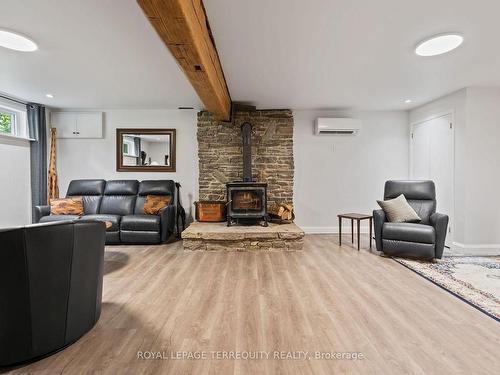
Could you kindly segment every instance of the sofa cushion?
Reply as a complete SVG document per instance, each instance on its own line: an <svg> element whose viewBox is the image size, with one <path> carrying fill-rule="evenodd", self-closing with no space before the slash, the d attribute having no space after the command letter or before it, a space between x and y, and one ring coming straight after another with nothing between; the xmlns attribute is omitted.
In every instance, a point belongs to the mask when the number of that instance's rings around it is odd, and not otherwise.
<svg viewBox="0 0 500 375"><path fill-rule="evenodd" d="M428 200L413 200L407 199L408 203L415 211L421 220L420 223L425 224L430 224L430 217L436 210L436 201Z"/></svg>
<svg viewBox="0 0 500 375"><path fill-rule="evenodd" d="M413 223L393 223L387 222L383 224L382 235L383 239L422 243L433 244L435 243L435 231L433 227L428 225Z"/></svg>
<svg viewBox="0 0 500 375"><path fill-rule="evenodd" d="M50 200L50 207L51 207L50 211L52 215L83 215L84 213L83 199L80 197L72 197L70 198L55 198Z"/></svg>
<svg viewBox="0 0 500 375"><path fill-rule="evenodd" d="M104 191L104 195L137 195L139 182L136 180L111 180L106 182L105 190Z"/></svg>
<svg viewBox="0 0 500 375"><path fill-rule="evenodd" d="M139 188L138 195L142 196L151 195L169 195L173 196L175 189L175 184L173 180L147 180L139 182Z"/></svg>
<svg viewBox="0 0 500 375"><path fill-rule="evenodd" d="M164 196L169 196L172 201L175 193L175 182L172 180L146 180L139 183L139 190L135 205L134 214L144 214L144 206L146 199L147 195Z"/></svg>
<svg viewBox="0 0 500 375"><path fill-rule="evenodd" d="M389 222L417 222L422 221L415 211L408 203L404 195L402 194L395 198L383 201L376 201L379 205L384 211L387 217Z"/></svg>
<svg viewBox="0 0 500 375"><path fill-rule="evenodd" d="M99 211L101 200L104 193L105 186L106 182L105 180L74 180L70 182L67 193L66 197L72 197L81 196L83 200L84 214L97 214Z"/></svg>
<svg viewBox="0 0 500 375"><path fill-rule="evenodd" d="M119 231L121 217L120 215L100 214L96 214L92 215L85 215L81 217L81 220L92 220L106 222L106 221L111 223L111 227L107 229L107 231L112 232Z"/></svg>
<svg viewBox="0 0 500 375"><path fill-rule="evenodd" d="M86 180L72 180L69 185L67 193L67 196L76 196L103 195L104 191L105 184L105 180L97 179L88 179Z"/></svg>
<svg viewBox="0 0 500 375"><path fill-rule="evenodd" d="M52 222L61 221L65 221L76 220L80 218L80 216L76 215L47 215L49 216L44 216L38 221L41 223Z"/></svg>
<svg viewBox="0 0 500 375"><path fill-rule="evenodd" d="M155 215L127 215L122 218L120 226L121 230L134 231L149 231L160 232L160 217Z"/></svg>
<svg viewBox="0 0 500 375"><path fill-rule="evenodd" d="M101 214L122 215L128 215L133 213L136 197L136 196L118 196L103 196L101 202L99 212Z"/></svg>
<svg viewBox="0 0 500 375"><path fill-rule="evenodd" d="M170 203L171 199L171 197L167 195L168 196L152 195L147 195L145 200L144 207L144 213L148 215L158 215L159 211L165 207Z"/></svg>
<svg viewBox="0 0 500 375"><path fill-rule="evenodd" d="M88 215L89 214L97 214L99 211L100 205L102 198L102 196L94 195L90 195L88 196L82 196L83 201L84 213L84 214Z"/></svg>

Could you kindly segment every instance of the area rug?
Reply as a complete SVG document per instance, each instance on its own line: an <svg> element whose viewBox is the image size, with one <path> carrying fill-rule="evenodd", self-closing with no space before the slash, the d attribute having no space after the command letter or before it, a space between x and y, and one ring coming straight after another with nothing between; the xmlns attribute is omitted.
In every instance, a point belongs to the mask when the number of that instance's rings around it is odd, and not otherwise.
<svg viewBox="0 0 500 375"><path fill-rule="evenodd" d="M500 257L464 257L450 256L436 261L435 263L397 258L393 259L446 290L500 322Z"/></svg>

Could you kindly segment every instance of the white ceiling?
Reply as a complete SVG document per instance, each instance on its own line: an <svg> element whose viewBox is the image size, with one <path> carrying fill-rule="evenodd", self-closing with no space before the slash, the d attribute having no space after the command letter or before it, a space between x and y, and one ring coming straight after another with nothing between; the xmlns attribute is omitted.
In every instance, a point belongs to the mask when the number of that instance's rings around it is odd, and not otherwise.
<svg viewBox="0 0 500 375"><path fill-rule="evenodd" d="M0 27L14 30L31 37L38 43L39 50L32 53L22 53L0 48L0 92L23 99L61 108L174 108L180 106L190 106L199 107L201 102L168 50L163 44L134 0L0 0ZM45 98L46 93L55 95L54 99Z"/></svg>
<svg viewBox="0 0 500 375"><path fill-rule="evenodd" d="M324 109L408 109L466 86L500 86L500 50L498 38L500 34L500 0L417 0L204 0L232 99L254 104L261 108ZM134 0L0 0L0 28L9 28L32 37L39 45L39 52L21 53L0 48L0 91L19 98L64 108L175 108L179 106L202 107L200 100ZM465 44L453 53L433 58L421 58L413 53L414 44L428 36L447 31L463 32ZM45 98L46 93L54 93L55 99ZM403 102L408 98L414 100L410 105Z"/></svg>
<svg viewBox="0 0 500 375"><path fill-rule="evenodd" d="M342 108L371 109L408 109L466 86L483 85L500 85L500 1L492 0L306 0L204 0L205 5L232 99L252 103L261 108L327 109ZM413 50L416 43L430 35L456 30L464 34L465 44L452 53L432 58L417 57ZM406 98L414 100L410 105L403 102Z"/></svg>

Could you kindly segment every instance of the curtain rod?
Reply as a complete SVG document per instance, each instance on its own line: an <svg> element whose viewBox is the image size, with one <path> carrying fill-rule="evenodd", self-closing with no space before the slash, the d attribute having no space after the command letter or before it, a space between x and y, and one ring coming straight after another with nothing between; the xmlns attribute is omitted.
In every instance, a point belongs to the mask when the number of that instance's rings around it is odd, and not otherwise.
<svg viewBox="0 0 500 375"><path fill-rule="evenodd" d="M0 94L0 98L1 98L14 102L24 105L26 105L29 103L16 99L3 95Z"/></svg>

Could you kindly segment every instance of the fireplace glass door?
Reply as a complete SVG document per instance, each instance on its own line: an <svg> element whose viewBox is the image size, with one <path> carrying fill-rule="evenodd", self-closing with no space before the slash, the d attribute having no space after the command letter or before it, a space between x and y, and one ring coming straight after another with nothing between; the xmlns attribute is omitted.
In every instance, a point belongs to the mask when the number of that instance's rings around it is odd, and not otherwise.
<svg viewBox="0 0 500 375"><path fill-rule="evenodd" d="M263 191L258 189L254 190L231 190L231 203L233 211L237 212L240 211L246 212L249 211L261 211L263 207Z"/></svg>

